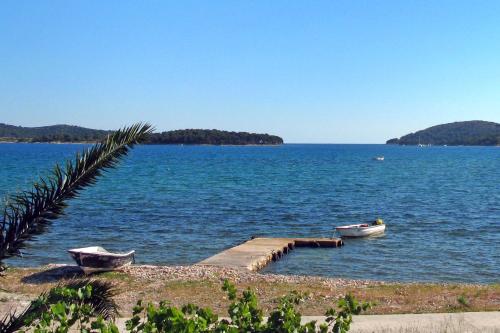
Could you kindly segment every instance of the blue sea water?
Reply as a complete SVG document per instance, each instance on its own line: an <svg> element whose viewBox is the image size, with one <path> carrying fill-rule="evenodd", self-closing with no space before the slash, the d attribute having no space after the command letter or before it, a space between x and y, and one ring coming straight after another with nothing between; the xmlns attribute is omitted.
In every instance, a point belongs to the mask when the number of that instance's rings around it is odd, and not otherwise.
<svg viewBox="0 0 500 333"><path fill-rule="evenodd" d="M8 260L11 265L30 266L58 262L72 262L66 252L68 248L99 245L118 252L135 248L137 263L160 264L187 264L194 263L256 235L278 237L294 237L333 236L334 226L369 221L381 216L387 224L386 236L376 238L347 240L344 247L335 249L297 249L279 261L268 266L263 272L396 281L453 281L487 283L500 282L500 147L412 147L380 145L284 145L275 147L201 146L137 146L117 169L110 171L93 187L83 191L80 197L71 201L64 217L53 222L48 232L31 241L22 258ZM83 149L84 145L60 144L0 144L0 196L27 188L37 177L46 175L55 162L61 162ZM384 155L386 161L374 161L373 156Z"/></svg>

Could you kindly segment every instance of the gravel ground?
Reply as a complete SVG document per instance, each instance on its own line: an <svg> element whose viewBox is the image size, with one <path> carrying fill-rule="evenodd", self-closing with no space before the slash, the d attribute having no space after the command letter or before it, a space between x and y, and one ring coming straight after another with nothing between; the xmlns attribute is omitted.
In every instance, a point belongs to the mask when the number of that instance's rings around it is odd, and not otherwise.
<svg viewBox="0 0 500 333"><path fill-rule="evenodd" d="M92 278L113 282L117 293L115 299L124 315L131 313L132 308L139 299L145 302L156 302L167 300L177 307L190 303L212 308L219 315L226 315L229 302L225 293L221 289L223 280L227 279L234 283L239 291L249 288L255 292L265 313L276 307L279 298L292 291L296 291L304 295L304 302L299 305L299 309L303 315L322 315L329 308L335 305L337 300L348 293L352 293L357 299L373 302L377 304L369 313L374 314L456 312L467 311L500 311L500 285L457 284L437 283L402 283L307 276L263 274L242 270L201 265L185 266L166 266L134 265L118 271L93 275ZM81 271L77 266L59 265L50 265L36 268L11 268L0 279L0 314L5 313L6 309L18 308L26 305L28 301L57 284L69 279L83 276Z"/></svg>
<svg viewBox="0 0 500 333"><path fill-rule="evenodd" d="M328 278L311 276L289 275L263 274L242 270L220 267L199 265L185 266L160 266L142 265L140 266L131 266L123 269L124 272L136 278L143 279L155 280L159 279L177 281L175 280L190 281L204 280L215 281L223 281L225 278L237 284L242 283L257 283L261 282L272 283L305 284L311 284L320 285L331 288L346 287L362 287L370 285L381 285L385 282L366 280L355 280L335 278Z"/></svg>

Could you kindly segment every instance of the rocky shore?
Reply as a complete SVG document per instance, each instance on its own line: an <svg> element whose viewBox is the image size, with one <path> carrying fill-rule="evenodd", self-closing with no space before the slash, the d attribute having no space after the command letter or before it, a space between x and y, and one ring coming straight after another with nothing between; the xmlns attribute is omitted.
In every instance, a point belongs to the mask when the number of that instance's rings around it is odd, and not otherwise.
<svg viewBox="0 0 500 333"><path fill-rule="evenodd" d="M331 288L348 287L353 287L353 288L385 284L384 282L365 280L356 280L336 278L328 278L312 276L292 275L262 274L245 270L234 269L200 265L182 266L163 266L142 265L126 267L122 271L136 278L153 280L190 281L207 280L217 282L221 282L226 279L238 284L241 283L280 283L303 284L313 284Z"/></svg>

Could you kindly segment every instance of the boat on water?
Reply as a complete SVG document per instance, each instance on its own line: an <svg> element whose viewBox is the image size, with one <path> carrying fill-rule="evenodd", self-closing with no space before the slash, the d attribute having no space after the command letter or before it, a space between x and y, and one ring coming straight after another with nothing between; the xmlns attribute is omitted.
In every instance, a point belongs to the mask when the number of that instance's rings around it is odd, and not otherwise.
<svg viewBox="0 0 500 333"><path fill-rule="evenodd" d="M112 253L99 246L93 246L91 247L77 248L68 250L68 251L77 264L84 272L86 274L97 272L110 271L132 264L135 260L134 256L135 252L133 250L126 253Z"/></svg>
<svg viewBox="0 0 500 333"><path fill-rule="evenodd" d="M371 224L367 223L361 224L356 224L336 227L336 231L343 237L364 237L383 234L385 231L386 226L381 219L378 219Z"/></svg>
<svg viewBox="0 0 500 333"><path fill-rule="evenodd" d="M384 156L378 156L374 157L374 160L380 161L384 161L385 157L384 159Z"/></svg>

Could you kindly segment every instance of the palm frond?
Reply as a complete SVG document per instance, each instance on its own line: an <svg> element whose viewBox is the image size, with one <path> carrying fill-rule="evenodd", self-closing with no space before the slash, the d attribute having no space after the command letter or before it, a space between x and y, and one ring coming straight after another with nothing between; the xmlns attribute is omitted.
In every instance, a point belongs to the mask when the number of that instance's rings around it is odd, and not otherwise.
<svg viewBox="0 0 500 333"><path fill-rule="evenodd" d="M108 169L116 167L118 163L129 151L134 145L145 141L153 129L149 124L139 123L119 130L109 135L101 142L92 146L81 153L77 153L74 161L68 160L63 168L57 164L49 177L40 179L31 189L12 195L7 198L3 213L3 218L0 222L0 271L3 269L2 260L20 254L20 250L25 247L27 241L44 232L51 221L62 215L68 200L77 197L84 188L95 184L99 176Z"/></svg>
<svg viewBox="0 0 500 333"><path fill-rule="evenodd" d="M36 300L32 301L22 312L18 313L12 312L4 316L4 318L0 318L0 333L10 333L18 331L29 323L36 320L53 305L61 301L69 303L80 303L90 305L94 316L101 316L105 319L114 319L118 313L118 307L112 297L116 295L116 291L111 283L103 281L90 279L84 279L82 280L71 280L63 284L60 284L39 296ZM77 290L88 286L90 286L92 291L90 297L82 300L66 296L59 290L66 288Z"/></svg>
<svg viewBox="0 0 500 333"><path fill-rule="evenodd" d="M65 283L64 285L60 285L61 287L73 289L77 290L90 285L92 289L91 297L85 301L86 303L92 306L94 314L102 316L105 319L114 319L118 313L118 307L113 298L117 292L111 282L93 279L76 279ZM49 294L49 302L57 303L59 295L56 293Z"/></svg>

